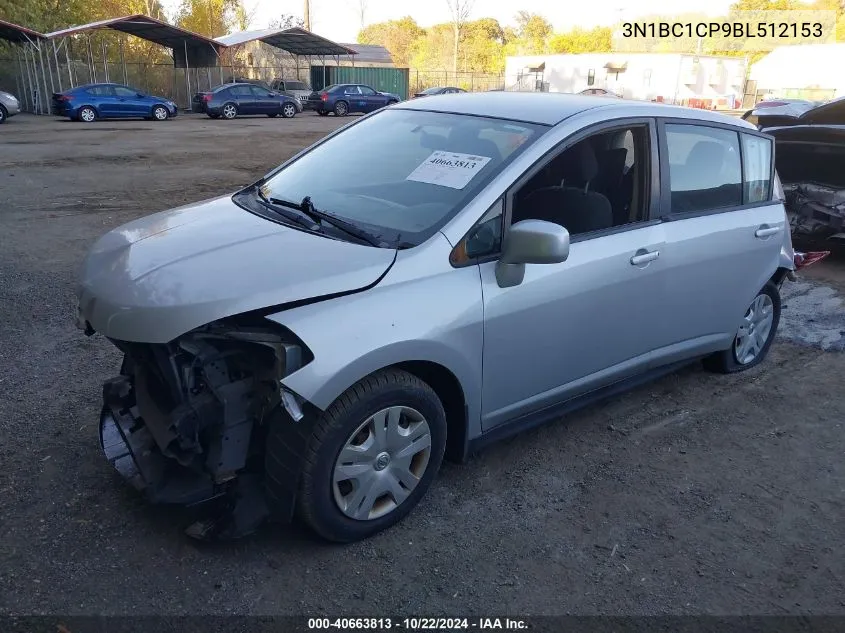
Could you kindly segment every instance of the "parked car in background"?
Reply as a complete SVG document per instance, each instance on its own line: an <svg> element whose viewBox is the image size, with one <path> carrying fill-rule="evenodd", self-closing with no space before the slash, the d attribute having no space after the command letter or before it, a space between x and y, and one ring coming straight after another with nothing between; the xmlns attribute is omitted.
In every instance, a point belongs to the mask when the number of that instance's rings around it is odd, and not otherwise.
<svg viewBox="0 0 845 633"><path fill-rule="evenodd" d="M414 98L419 98L429 96L445 94L454 94L467 92L466 90L456 87L433 87L414 94Z"/></svg>
<svg viewBox="0 0 845 633"><path fill-rule="evenodd" d="M270 84L262 80L257 79L253 79L241 77L228 77L222 84L243 83L247 83L261 87L270 90L271 88Z"/></svg>
<svg viewBox="0 0 845 633"><path fill-rule="evenodd" d="M345 116L351 113L367 113L401 101L401 96L390 93L379 92L367 85L357 84L336 84L311 93L305 103L305 109L316 111L319 115L325 116L332 112L337 116Z"/></svg>
<svg viewBox="0 0 845 633"><path fill-rule="evenodd" d="M90 413L106 457L124 477L158 503L199 504L212 498L222 502L187 531L198 538L243 536L269 517L283 523L297 516L324 538L346 542L366 538L402 520L425 495L446 456L460 462L481 446L561 416L698 360L717 373L732 374L759 366L773 345L781 312L780 287L798 266L777 185L772 139L742 120L708 111L596 97L505 92L411 100L351 123L294 156L253 184L235 193L142 218L114 229L94 244L81 270L76 325L89 336L97 332L124 354L117 376L104 384L102 409ZM328 91L339 104L346 86Z"/></svg>
<svg viewBox="0 0 845 633"><path fill-rule="evenodd" d="M219 86L209 93L201 94L204 112L211 118L233 119L238 116L249 115L265 115L271 117L282 116L286 118L291 118L301 111L301 106L298 100L293 97L273 91L249 83L235 83Z"/></svg>
<svg viewBox="0 0 845 633"><path fill-rule="evenodd" d="M65 116L77 121L92 122L98 119L139 118L163 121L178 115L177 105L172 101L164 97L148 95L137 89L126 85L113 83L100 83L80 86L52 95L53 113L59 116Z"/></svg>
<svg viewBox="0 0 845 633"><path fill-rule="evenodd" d="M579 94L584 95L599 96L616 98L620 98L617 94L602 88L589 88L581 91Z"/></svg>
<svg viewBox="0 0 845 633"><path fill-rule="evenodd" d="M5 123L8 118L20 113L20 104L18 99L10 93L4 91L0 91L0 124Z"/></svg>
<svg viewBox="0 0 845 633"><path fill-rule="evenodd" d="M304 82L297 80L277 79L270 83L270 89L277 92L282 93L295 98L302 104L306 101L313 90L309 85Z"/></svg>
<svg viewBox="0 0 845 633"><path fill-rule="evenodd" d="M776 167L782 182L784 199L793 235L814 241L827 241L831 244L845 245L845 144L845 98L839 98L820 105L792 104L776 108L757 109L755 115L748 118L764 132L774 137L776 148ZM774 111L777 116L767 116Z"/></svg>

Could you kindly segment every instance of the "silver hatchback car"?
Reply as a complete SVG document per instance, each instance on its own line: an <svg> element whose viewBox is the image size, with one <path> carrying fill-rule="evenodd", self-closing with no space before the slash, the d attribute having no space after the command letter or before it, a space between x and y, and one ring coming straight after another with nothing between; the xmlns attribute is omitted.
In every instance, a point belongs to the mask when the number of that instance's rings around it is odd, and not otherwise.
<svg viewBox="0 0 845 633"><path fill-rule="evenodd" d="M438 96L399 104L356 120L304 150L254 184L236 193L146 217L111 231L96 243L83 266L77 323L87 334L102 333L124 354L122 369L104 388L100 426L103 451L116 468L152 501L208 508L187 532L197 538L224 538L246 534L267 520L287 521L297 515L325 539L344 542L367 537L399 521L421 500L445 458L461 461L482 444L540 423L698 359L720 373L747 370L764 359L773 341L780 316L779 287L794 268L794 254L773 160L773 140L744 121L705 111L587 96L498 92Z"/></svg>

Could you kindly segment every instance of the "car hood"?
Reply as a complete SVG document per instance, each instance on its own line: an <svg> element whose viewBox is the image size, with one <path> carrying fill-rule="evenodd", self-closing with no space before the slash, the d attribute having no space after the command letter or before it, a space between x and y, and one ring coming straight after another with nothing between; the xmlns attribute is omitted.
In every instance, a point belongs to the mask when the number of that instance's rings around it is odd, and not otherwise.
<svg viewBox="0 0 845 633"><path fill-rule="evenodd" d="M114 339L150 343L165 343L197 327L232 315L287 303L360 290L377 282L392 265L397 251L344 242L312 234L267 220L238 207L229 196L193 204L142 218L112 230L94 244L83 265L78 295L80 324L85 319L95 331Z"/></svg>
<svg viewBox="0 0 845 633"><path fill-rule="evenodd" d="M381 91L378 93L384 96L393 97L397 99L401 100L401 98L398 94Z"/></svg>
<svg viewBox="0 0 845 633"><path fill-rule="evenodd" d="M797 124L815 125L819 124L836 125L845 125L845 96L821 104L805 103L791 103L779 106L773 106L758 108L752 111L752 115L757 115L763 124L767 118L778 119L784 122L792 120Z"/></svg>

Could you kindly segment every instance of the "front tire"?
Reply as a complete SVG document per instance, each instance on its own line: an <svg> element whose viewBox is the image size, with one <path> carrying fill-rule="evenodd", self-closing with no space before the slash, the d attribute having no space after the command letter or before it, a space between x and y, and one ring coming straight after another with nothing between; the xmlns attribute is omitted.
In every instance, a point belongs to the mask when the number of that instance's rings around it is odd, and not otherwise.
<svg viewBox="0 0 845 633"><path fill-rule="evenodd" d="M296 106L292 103L285 103L282 108L282 116L285 118L292 118L296 115L297 111Z"/></svg>
<svg viewBox="0 0 845 633"><path fill-rule="evenodd" d="M165 106L161 105L156 105L152 110L152 116L153 120L158 121L165 121L170 117L169 112Z"/></svg>
<svg viewBox="0 0 845 633"><path fill-rule="evenodd" d="M338 101L334 108L334 112L336 116L341 117L347 116L348 112L348 104L343 101Z"/></svg>
<svg viewBox="0 0 845 633"><path fill-rule="evenodd" d="M706 358L704 362L706 368L719 373L729 374L749 370L763 361L767 355L774 340L779 323L781 311L781 301L778 288L769 281L752 301L737 332L730 348Z"/></svg>
<svg viewBox="0 0 845 633"><path fill-rule="evenodd" d="M300 518L320 536L333 542L351 542L369 537L395 524L411 512L429 488L441 465L445 451L447 427L445 413L441 402L430 386L412 374L398 370L383 370L361 381L346 391L317 420L305 454L303 470L298 493L297 508ZM275 459L267 455L268 487L274 484L274 474L282 474Z"/></svg>
<svg viewBox="0 0 845 633"><path fill-rule="evenodd" d="M8 117L8 115L5 107L1 104L0 105L0 124L1 124L5 123Z"/></svg>

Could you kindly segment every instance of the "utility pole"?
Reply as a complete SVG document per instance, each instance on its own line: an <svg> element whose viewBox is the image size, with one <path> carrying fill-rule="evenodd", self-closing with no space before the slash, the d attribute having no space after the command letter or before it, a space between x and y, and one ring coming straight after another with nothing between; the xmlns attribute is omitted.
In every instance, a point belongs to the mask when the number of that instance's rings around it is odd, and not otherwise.
<svg viewBox="0 0 845 633"><path fill-rule="evenodd" d="M310 0L304 0L304 26L305 30L309 31L311 30L310 13Z"/></svg>

